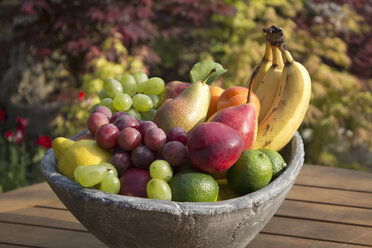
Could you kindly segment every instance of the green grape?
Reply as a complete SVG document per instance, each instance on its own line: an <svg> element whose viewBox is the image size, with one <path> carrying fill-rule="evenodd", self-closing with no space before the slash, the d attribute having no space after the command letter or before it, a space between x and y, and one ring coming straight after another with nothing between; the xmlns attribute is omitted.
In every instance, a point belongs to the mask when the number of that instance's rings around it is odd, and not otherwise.
<svg viewBox="0 0 372 248"><path fill-rule="evenodd" d="M135 78L132 75L128 74L124 74L119 81L122 85L123 89L123 93L125 93L132 97L137 93L137 86Z"/></svg>
<svg viewBox="0 0 372 248"><path fill-rule="evenodd" d="M109 193L116 194L120 191L120 181L118 177L113 175L107 175L109 176L105 177L101 183L99 190Z"/></svg>
<svg viewBox="0 0 372 248"><path fill-rule="evenodd" d="M104 90L107 94L109 97L114 98L116 94L121 93L123 93L123 88L121 84L121 83L114 79L106 79L104 82L103 86Z"/></svg>
<svg viewBox="0 0 372 248"><path fill-rule="evenodd" d="M78 182L79 184L79 176L81 172L82 169L84 169L84 166L77 166L74 171L74 178L75 182Z"/></svg>
<svg viewBox="0 0 372 248"><path fill-rule="evenodd" d="M121 111L125 111L129 110L132 105L132 99L128 94L122 93L120 93L116 95L113 101L113 105L115 109Z"/></svg>
<svg viewBox="0 0 372 248"><path fill-rule="evenodd" d="M172 168L168 162L164 160L156 160L152 162L149 169L150 175L152 178L156 178L161 179L167 182L169 182L173 176L173 172Z"/></svg>
<svg viewBox="0 0 372 248"><path fill-rule="evenodd" d="M145 121L153 121L154 117L156 113L156 110L154 109L150 109L150 110L145 112L141 112L141 119Z"/></svg>
<svg viewBox="0 0 372 248"><path fill-rule="evenodd" d="M110 98L109 97L106 92L102 89L99 93L99 99L102 100L106 98Z"/></svg>
<svg viewBox="0 0 372 248"><path fill-rule="evenodd" d="M160 104L160 100L158 96L154 95L147 95L152 99L153 103L153 108L156 109L158 108Z"/></svg>
<svg viewBox="0 0 372 248"><path fill-rule="evenodd" d="M144 83L148 80L148 77L145 72L141 71L139 71L135 73L134 72L133 76L135 79L137 86L137 93L142 93L143 91L143 87Z"/></svg>
<svg viewBox="0 0 372 248"><path fill-rule="evenodd" d="M111 111L113 114L114 112L115 114L116 110L113 104L113 99L109 98L105 98L104 100L103 98L99 104L100 106L104 106L108 107Z"/></svg>
<svg viewBox="0 0 372 248"><path fill-rule="evenodd" d="M136 119L139 120L141 119L141 114L136 110L132 108L128 110L127 113Z"/></svg>
<svg viewBox="0 0 372 248"><path fill-rule="evenodd" d="M91 187L101 182L106 175L106 167L101 165L96 164L98 165L93 165L83 166L78 172L77 177L79 180L79 182L82 186L87 187Z"/></svg>
<svg viewBox="0 0 372 248"><path fill-rule="evenodd" d="M167 182L161 179L157 178L152 178L147 184L146 191L148 198L152 199L169 200L169 202L172 198L172 194L171 189Z"/></svg>
<svg viewBox="0 0 372 248"><path fill-rule="evenodd" d="M110 163L106 162L104 162L99 165L104 165L102 166L106 167L106 169L107 175L113 175L117 177L118 175L116 168Z"/></svg>
<svg viewBox="0 0 372 248"><path fill-rule="evenodd" d="M150 97L146 95L142 94L138 94L134 96L132 100L133 100L133 105L134 109L138 111L145 112L149 110L153 107L153 103Z"/></svg>
<svg viewBox="0 0 372 248"><path fill-rule="evenodd" d="M165 85L164 81L160 78L159 77L155 77L151 78L143 84L143 92L148 95L158 95L162 93L164 91Z"/></svg>
<svg viewBox="0 0 372 248"><path fill-rule="evenodd" d="M97 107L99 106L99 103L97 103L93 105L89 110L89 114L93 114L92 113L96 108Z"/></svg>
<svg viewBox="0 0 372 248"><path fill-rule="evenodd" d="M113 79L114 79L120 82L120 81L122 77L122 75L115 75Z"/></svg>

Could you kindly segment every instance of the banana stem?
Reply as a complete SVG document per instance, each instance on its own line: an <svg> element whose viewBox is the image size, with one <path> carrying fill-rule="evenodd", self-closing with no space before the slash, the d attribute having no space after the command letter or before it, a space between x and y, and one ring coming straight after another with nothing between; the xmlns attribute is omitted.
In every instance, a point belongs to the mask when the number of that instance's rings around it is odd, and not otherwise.
<svg viewBox="0 0 372 248"><path fill-rule="evenodd" d="M281 44L279 47L280 50L283 58L284 63L287 64L292 64L294 60L292 56L288 50L287 49L285 45L286 44Z"/></svg>
<svg viewBox="0 0 372 248"><path fill-rule="evenodd" d="M203 84L205 84L211 75L212 76L216 71L216 70L214 67L210 72L202 81Z"/></svg>
<svg viewBox="0 0 372 248"><path fill-rule="evenodd" d="M252 91L253 84L256 73L257 73L256 69L255 69L252 74L249 81L248 88L247 103L250 103Z"/></svg>
<svg viewBox="0 0 372 248"><path fill-rule="evenodd" d="M273 60L273 65L275 65L281 68L284 66L283 60L282 57L281 52L278 47L279 46L272 46Z"/></svg>
<svg viewBox="0 0 372 248"><path fill-rule="evenodd" d="M266 61L272 61L273 59L272 46L271 48L270 41L268 40L266 40L266 46L263 60Z"/></svg>

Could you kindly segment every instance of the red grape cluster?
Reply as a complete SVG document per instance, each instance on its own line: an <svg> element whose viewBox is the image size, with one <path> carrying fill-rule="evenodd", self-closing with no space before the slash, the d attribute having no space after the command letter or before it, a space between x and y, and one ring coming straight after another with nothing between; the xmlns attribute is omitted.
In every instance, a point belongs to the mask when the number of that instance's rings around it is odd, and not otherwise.
<svg viewBox="0 0 372 248"><path fill-rule="evenodd" d="M126 112L120 111L112 114L110 109L104 106L97 106L87 120L87 125L88 129L95 139L99 146L107 150L112 150L113 152L110 162L116 169L121 180L122 184L120 194L141 196L144 194L143 187L137 187L126 185L125 181L129 183L140 183L145 184L150 178L148 170L152 162L158 159L166 160L172 167L178 167L187 162L188 154L186 146L187 138L187 132L180 127L173 127L167 134L152 121L147 121L137 120ZM141 192L137 191L133 192L129 189L132 188L142 188ZM122 180L129 177L134 180ZM137 175L140 178L136 179Z"/></svg>

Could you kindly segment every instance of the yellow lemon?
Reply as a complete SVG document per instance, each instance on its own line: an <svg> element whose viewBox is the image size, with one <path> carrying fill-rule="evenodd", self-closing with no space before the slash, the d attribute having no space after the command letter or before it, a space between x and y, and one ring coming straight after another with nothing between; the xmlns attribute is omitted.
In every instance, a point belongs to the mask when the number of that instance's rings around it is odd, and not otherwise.
<svg viewBox="0 0 372 248"><path fill-rule="evenodd" d="M217 179L216 182L217 182L219 187L219 191L217 201L227 200L230 199L235 198L241 196L241 195L236 193L232 190L228 184L227 180L225 179Z"/></svg>
<svg viewBox="0 0 372 248"><path fill-rule="evenodd" d="M81 165L84 166L102 163L103 162L109 162L112 155L109 151L103 149L93 140L78 140L60 155L60 159L57 158L58 162L58 169L61 174L73 180L74 180L74 171L76 167ZM55 150L58 150L58 146L57 146Z"/></svg>

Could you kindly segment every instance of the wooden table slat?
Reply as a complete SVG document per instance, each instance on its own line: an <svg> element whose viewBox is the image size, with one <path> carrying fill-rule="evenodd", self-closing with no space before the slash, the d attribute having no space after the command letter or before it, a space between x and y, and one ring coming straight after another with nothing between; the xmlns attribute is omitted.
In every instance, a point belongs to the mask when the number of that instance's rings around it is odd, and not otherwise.
<svg viewBox="0 0 372 248"><path fill-rule="evenodd" d="M263 233L259 233L251 243L246 247L249 248L261 247L266 248L297 248L301 247L322 248L366 248L366 246L353 245L341 244L337 242L321 241L322 240L307 239L277 235L267 234Z"/></svg>
<svg viewBox="0 0 372 248"><path fill-rule="evenodd" d="M352 206L362 208L372 209L372 193L348 191L335 189L324 188L320 188L294 185L292 189L287 196L287 199L300 200L305 201L309 201L317 203L321 203L334 204L344 206Z"/></svg>
<svg viewBox="0 0 372 248"><path fill-rule="evenodd" d="M372 192L372 173L366 173L352 170L337 168L323 166L309 165L304 165L296 181L296 184L301 184L313 186L327 187L334 188L338 188L348 190L356 190L368 192Z"/></svg>
<svg viewBox="0 0 372 248"><path fill-rule="evenodd" d="M42 247L64 248L69 247L78 247L101 248L106 247L105 245L90 233L78 232L49 228L38 227L7 223L1 223L0 221L1 238L0 242L20 245L24 245Z"/></svg>
<svg viewBox="0 0 372 248"><path fill-rule="evenodd" d="M37 204L36 206L48 208L63 209L67 209L63 203L58 199L57 200L51 201L45 203Z"/></svg>
<svg viewBox="0 0 372 248"><path fill-rule="evenodd" d="M358 226L339 224L323 222L317 221L287 218L274 216L268 224L264 227L263 232L268 233L272 233L292 236L329 241L344 243L352 245L372 245L372 228L367 228Z"/></svg>
<svg viewBox="0 0 372 248"><path fill-rule="evenodd" d="M49 202L58 199L58 198L46 183L42 184L37 184L22 188L12 191L0 194L0 212L5 212L28 207L31 207L35 205Z"/></svg>
<svg viewBox="0 0 372 248"><path fill-rule="evenodd" d="M0 222L21 223L28 225L43 226L45 227L67 229L78 231L87 231L69 211L52 209L44 208L44 209L33 207L14 211L5 213L0 213Z"/></svg>
<svg viewBox="0 0 372 248"><path fill-rule="evenodd" d="M286 216L294 218L309 219L326 221L331 222L341 223L365 226L372 228L372 210L352 207L337 206L325 204L312 203L299 201L285 200L275 215L283 217Z"/></svg>

